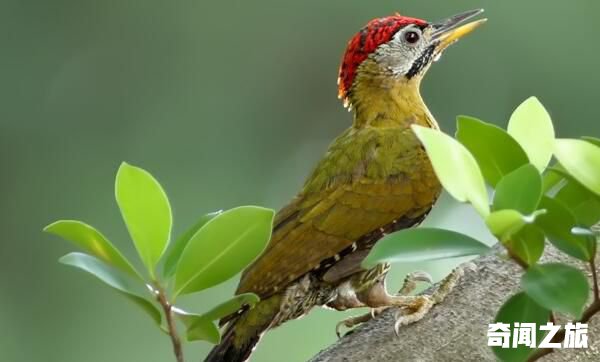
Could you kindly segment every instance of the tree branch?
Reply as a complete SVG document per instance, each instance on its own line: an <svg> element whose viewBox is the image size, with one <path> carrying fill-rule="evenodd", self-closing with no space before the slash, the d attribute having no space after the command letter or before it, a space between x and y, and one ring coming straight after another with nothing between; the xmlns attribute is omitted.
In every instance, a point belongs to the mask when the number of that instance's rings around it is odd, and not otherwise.
<svg viewBox="0 0 600 362"><path fill-rule="evenodd" d="M168 300L163 289L157 285L155 287L157 300L163 309L166 321L168 331L172 344L174 354L177 362L184 362L184 358L183 351L180 338L177 331L173 314L172 306Z"/></svg>
<svg viewBox="0 0 600 362"><path fill-rule="evenodd" d="M437 306L422 320L415 324L401 328L398 338L394 335L393 326L394 311L387 311L377 318L361 326L351 334L346 336L314 357L311 362L397 361L497 361L487 343L487 328L489 323L493 321L497 311L506 299L518 291L522 268L512 261L502 259L495 255L487 255L474 260L479 271L468 273L443 303ZM596 315L589 320L588 349L559 349L544 357L539 361L597 361L600 357L600 317ZM547 245L543 262L558 261L574 265L585 271L591 279L589 268ZM565 324L566 320L559 318L558 323ZM501 251L502 247L496 247L496 251Z"/></svg>

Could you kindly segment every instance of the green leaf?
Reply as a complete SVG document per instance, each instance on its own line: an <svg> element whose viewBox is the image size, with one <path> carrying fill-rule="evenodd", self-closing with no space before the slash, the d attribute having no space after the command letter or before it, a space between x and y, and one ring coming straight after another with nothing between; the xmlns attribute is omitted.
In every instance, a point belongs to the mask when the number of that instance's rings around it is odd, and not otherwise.
<svg viewBox="0 0 600 362"><path fill-rule="evenodd" d="M216 345L216 344L220 343L220 338L221 338L219 330L215 324L216 323L203 319L199 318L194 320L194 323L190 325L186 332L186 339L189 341L193 341L204 340Z"/></svg>
<svg viewBox="0 0 600 362"><path fill-rule="evenodd" d="M587 238L572 234L571 231L573 227L577 226L575 218L571 212L558 201L547 197L543 197L539 207L546 210L546 214L538 216L536 223L543 231L546 236L551 243L560 250L569 255L584 261L589 261L594 254L595 246L591 244Z"/></svg>
<svg viewBox="0 0 600 362"><path fill-rule="evenodd" d="M555 194L555 199L559 201L572 212L578 225L582 226L591 227L600 221L600 198L576 181L572 179L566 182L566 184Z"/></svg>
<svg viewBox="0 0 600 362"><path fill-rule="evenodd" d="M145 296L149 292L141 287L142 283L137 283L130 279L128 275L110 267L95 257L81 253L70 253L60 258L59 262L63 264L72 266L79 269L87 272L113 288L139 306L160 326L161 322L161 313Z"/></svg>
<svg viewBox="0 0 600 362"><path fill-rule="evenodd" d="M480 215L485 216L489 213L489 208L488 197L483 177L475 159L469 151L460 143L451 137L440 131L424 127L413 125L412 128L424 146L430 159L436 174L446 191L457 200L463 202L470 202Z"/></svg>
<svg viewBox="0 0 600 362"><path fill-rule="evenodd" d="M572 212L578 225L587 226L589 227L597 223L600 219L600 197L585 187L575 178L570 174L559 164L558 164L546 170L554 176L546 175L554 184L550 189L555 199L559 201ZM558 179L558 182L552 180Z"/></svg>
<svg viewBox="0 0 600 362"><path fill-rule="evenodd" d="M496 126L471 117L459 116L457 119L457 126L456 139L460 141L471 153L475 158L485 179L494 187L501 178L519 167L528 163L529 161L526 154L517 142L504 130Z"/></svg>
<svg viewBox="0 0 600 362"><path fill-rule="evenodd" d="M591 255L596 255L597 248L600 241L600 229L597 228L596 224L595 227L589 228L575 227L571 229L571 233L576 236L581 237L586 239L588 244L587 244Z"/></svg>
<svg viewBox="0 0 600 362"><path fill-rule="evenodd" d="M236 296L229 300L213 308L205 314L201 315L189 313L176 309L175 311L180 319L186 326L187 330L186 335L188 341L204 340L217 345L220 341L220 334L218 329L213 322L236 312L246 305L252 308L259 300L258 296L252 293L245 293Z"/></svg>
<svg viewBox="0 0 600 362"><path fill-rule="evenodd" d="M503 242L504 245L507 249L512 257L518 258L523 263L527 265L534 265L540 258L542 256L545 245L545 238L543 232L534 225L528 224L507 240Z"/></svg>
<svg viewBox="0 0 600 362"><path fill-rule="evenodd" d="M591 143L599 147L600 147L600 138L586 136L585 135L582 139Z"/></svg>
<svg viewBox="0 0 600 362"><path fill-rule="evenodd" d="M153 279L156 265L168 245L172 224L171 208L167 196L159 183L146 170L123 163L117 172L115 190L117 202L131 237L142 260Z"/></svg>
<svg viewBox="0 0 600 362"><path fill-rule="evenodd" d="M493 205L493 210L513 209L525 215L532 213L536 210L542 195L542 179L540 174L534 166L530 164L526 164L505 176L498 183L494 194Z"/></svg>
<svg viewBox="0 0 600 362"><path fill-rule="evenodd" d="M509 348L502 348L498 346L492 347L493 352L501 361L514 362L526 361L528 357L534 353L535 349L529 347L521 344L516 348L512 348L512 338L515 338L514 327L514 323L535 323L538 327L536 334L536 346L541 341L545 334L545 331L540 331L539 326L547 323L550 317L550 311L544 308L531 299L527 294L520 292L507 300L499 310L495 320L496 323L506 323L510 325L512 337L509 344Z"/></svg>
<svg viewBox="0 0 600 362"><path fill-rule="evenodd" d="M220 335L219 330L213 322L236 312L246 305L252 308L259 300L258 296L252 293L246 293L238 295L227 301L215 307L208 312L202 315L195 314L186 312L178 309L174 309L180 319L186 325L186 337L188 341L204 340L217 345L220 341Z"/></svg>
<svg viewBox="0 0 600 362"><path fill-rule="evenodd" d="M583 185L592 191L597 195L600 195L600 147L584 140L570 139L557 139L555 143L555 156L564 168L576 179Z"/></svg>
<svg viewBox="0 0 600 362"><path fill-rule="evenodd" d="M213 321L205 316L189 313L179 310L175 310L179 319L183 322L186 327L186 339L189 341L195 341L202 340L214 344L220 343L221 336L219 330Z"/></svg>
<svg viewBox="0 0 600 362"><path fill-rule="evenodd" d="M466 235L453 231L434 228L418 228L414 229L407 229L392 233L387 235L377 242L366 258L362 261L362 266L367 269L371 268L380 263L385 262L415 262L481 254L488 251L489 247L481 242Z"/></svg>
<svg viewBox="0 0 600 362"><path fill-rule="evenodd" d="M255 305L260 301L259 297L255 294L251 293L246 293L237 295L227 301L220 304L204 314L204 317L210 320L218 320L229 315L239 311L242 307L248 305L251 309Z"/></svg>
<svg viewBox="0 0 600 362"><path fill-rule="evenodd" d="M59 220L45 227L44 231L61 237L66 240L71 242L83 250L97 257L108 264L118 268L123 271L141 280L143 280L132 265L112 243L103 235L97 230L91 226L82 222L73 220Z"/></svg>
<svg viewBox="0 0 600 362"><path fill-rule="evenodd" d="M485 220L486 224L493 235L503 242L507 240L522 229L525 225L533 223L537 217L546 211L540 210L526 216L515 210L506 209L504 210L494 211L487 216Z"/></svg>
<svg viewBox="0 0 600 362"><path fill-rule="evenodd" d="M538 304L550 310L568 314L578 319L580 319L589 294L589 286L586 276L579 270L571 266L559 263L549 263L530 267L522 277L521 282L522 289Z"/></svg>
<svg viewBox="0 0 600 362"><path fill-rule="evenodd" d="M531 163L541 172L546 168L552 156L553 147L555 134L551 118L546 110L536 97L531 97L526 100L515 110L510 118L507 130L510 135L520 144L525 151Z"/></svg>
<svg viewBox="0 0 600 362"><path fill-rule="evenodd" d="M252 206L244 206L229 210L217 216L203 226L191 239L182 254L176 272L175 287L176 295L193 293L216 285L234 276L256 258L264 249L270 239L274 214L273 210Z"/></svg>
<svg viewBox="0 0 600 362"><path fill-rule="evenodd" d="M222 211L215 212L203 215L198 221L174 242L171 248L166 254L163 275L168 278L172 276L175 272L180 258L183 251L194 234L210 220L222 213Z"/></svg>

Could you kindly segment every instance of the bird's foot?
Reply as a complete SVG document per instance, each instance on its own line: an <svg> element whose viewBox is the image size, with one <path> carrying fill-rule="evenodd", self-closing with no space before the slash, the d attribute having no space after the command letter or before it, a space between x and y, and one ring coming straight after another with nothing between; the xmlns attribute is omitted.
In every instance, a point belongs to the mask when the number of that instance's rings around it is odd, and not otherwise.
<svg viewBox="0 0 600 362"><path fill-rule="evenodd" d="M368 321L379 315L384 311L392 307L398 309L395 315L394 330L398 336L400 327L420 321L436 304L441 303L453 289L467 269L475 269L475 264L467 263L458 267L442 280L439 286L430 294L411 296L407 294L415 290L418 281L433 282L428 274L421 272L412 273L407 276L398 295L391 295L386 292L384 280L379 280L371 285L368 289L357 292L355 300L342 298L331 306L340 310L359 307L371 307L372 312L343 320L336 325L336 333L339 337L341 327L351 328Z"/></svg>
<svg viewBox="0 0 600 362"><path fill-rule="evenodd" d="M443 279L439 286L435 289L431 295L427 295L419 296L423 299L416 299L406 305L397 305L399 308L395 315L394 330L397 336L401 327L417 322L423 318L432 308L433 306L442 302L450 293L464 274L466 270L476 271L475 264L468 262L456 268L447 276Z"/></svg>
<svg viewBox="0 0 600 362"><path fill-rule="evenodd" d="M373 307L370 312L365 314L348 318L343 320L336 324L336 334L340 339L341 335L340 331L342 327L350 329L377 317L379 315L384 311L390 307L388 306L384 306L380 307ZM429 284L433 283L432 277L427 273L418 270L417 272L409 273L404 280L403 284L398 294L402 296L406 296L415 290L418 282L425 282ZM367 303L366 306L370 306ZM350 331L346 333L352 333Z"/></svg>

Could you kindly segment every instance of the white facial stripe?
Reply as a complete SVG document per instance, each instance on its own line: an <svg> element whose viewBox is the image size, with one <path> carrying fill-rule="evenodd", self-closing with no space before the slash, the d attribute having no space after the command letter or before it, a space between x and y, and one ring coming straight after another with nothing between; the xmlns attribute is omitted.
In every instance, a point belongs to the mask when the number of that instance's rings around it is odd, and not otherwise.
<svg viewBox="0 0 600 362"><path fill-rule="evenodd" d="M423 55L428 45L428 36L422 32L418 26L414 25L410 25L397 32L389 42L379 46L371 56L377 61L377 63L384 67L395 76L405 75L413 68L413 64ZM419 41L411 44L406 41L405 36L408 31L417 32L420 36Z"/></svg>

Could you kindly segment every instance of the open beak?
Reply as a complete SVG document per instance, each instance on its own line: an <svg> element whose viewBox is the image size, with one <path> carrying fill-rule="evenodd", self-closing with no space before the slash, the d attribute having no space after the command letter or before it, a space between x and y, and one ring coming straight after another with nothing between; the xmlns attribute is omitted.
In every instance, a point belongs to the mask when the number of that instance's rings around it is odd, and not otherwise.
<svg viewBox="0 0 600 362"><path fill-rule="evenodd" d="M449 46L474 30L487 21L485 18L463 24L468 20L480 14L485 10L481 9L476 9L459 14L446 19L440 22L432 24L433 31L432 36L433 41L436 42L436 53L440 53Z"/></svg>

